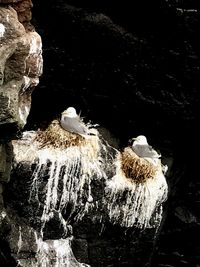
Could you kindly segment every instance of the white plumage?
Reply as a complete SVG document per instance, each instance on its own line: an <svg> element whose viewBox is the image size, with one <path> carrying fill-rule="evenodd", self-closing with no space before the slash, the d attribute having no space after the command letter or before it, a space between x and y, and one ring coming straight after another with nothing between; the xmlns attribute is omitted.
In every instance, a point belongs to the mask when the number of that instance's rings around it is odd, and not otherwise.
<svg viewBox="0 0 200 267"><path fill-rule="evenodd" d="M133 151L140 157L145 158L158 159L162 156L155 151L157 150L155 150L148 144L147 139L144 135L141 135L132 139L135 141L133 142L132 147Z"/></svg>
<svg viewBox="0 0 200 267"><path fill-rule="evenodd" d="M78 134L84 137L90 135L90 131L89 129L82 120L80 116L78 115L77 114L75 108L71 107L67 108L63 113L62 111L60 123L62 128L67 131Z"/></svg>
<svg viewBox="0 0 200 267"><path fill-rule="evenodd" d="M148 144L147 139L144 135L139 135L138 137L131 139L134 140L134 141L132 145L132 149L136 154L138 156L145 159L146 160L156 166L160 166L163 173L165 175L168 170L168 166L161 163L161 155Z"/></svg>

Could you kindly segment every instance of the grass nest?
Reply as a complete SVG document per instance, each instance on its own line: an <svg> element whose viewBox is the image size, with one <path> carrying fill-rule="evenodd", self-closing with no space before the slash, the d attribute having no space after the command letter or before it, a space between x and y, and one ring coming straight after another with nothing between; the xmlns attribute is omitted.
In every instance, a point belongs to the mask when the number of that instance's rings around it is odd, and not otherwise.
<svg viewBox="0 0 200 267"><path fill-rule="evenodd" d="M65 148L73 146L77 146L84 145L86 142L85 138L77 134L74 134L64 130L60 125L59 121L57 120L55 120L51 122L51 123L47 128L47 129L43 131L39 130L36 136L35 140L39 142L40 144L40 148L47 147L61 148Z"/></svg>
<svg viewBox="0 0 200 267"><path fill-rule="evenodd" d="M131 148L128 147L124 149L124 150L121 154L121 167L123 171L125 174L125 176L133 181L137 184L144 183L149 179L151 179L155 176L157 169L155 166L146 160L137 156L133 151Z"/></svg>

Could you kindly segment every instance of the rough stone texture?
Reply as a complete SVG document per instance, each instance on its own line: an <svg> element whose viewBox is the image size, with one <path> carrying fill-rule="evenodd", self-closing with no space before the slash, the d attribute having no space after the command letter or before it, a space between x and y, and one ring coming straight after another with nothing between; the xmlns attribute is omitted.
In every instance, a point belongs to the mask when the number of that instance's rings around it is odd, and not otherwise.
<svg viewBox="0 0 200 267"><path fill-rule="evenodd" d="M25 1L21 1L17 4L13 4L13 8L17 11L19 21L22 23L23 22L30 22L32 18L32 14L31 10L33 6L32 2L30 1L32 0L23 0Z"/></svg>
<svg viewBox="0 0 200 267"><path fill-rule="evenodd" d="M1 4L3 4L3 6L7 6L8 5L12 7L16 10L18 17L19 22L22 23L26 30L33 30L34 28L34 27L30 22L32 18L32 14L31 10L33 6L32 1L30 0L17 0L9 1L11 0L5 1L7 0L1 0L0 3Z"/></svg>
<svg viewBox="0 0 200 267"><path fill-rule="evenodd" d="M6 143L4 144L0 144L0 183L5 183L9 181L10 175L11 166L13 157L12 152L12 147L11 143ZM2 193L1 191L0 194Z"/></svg>
<svg viewBox="0 0 200 267"><path fill-rule="evenodd" d="M10 4L22 1L20 0L0 0L0 4Z"/></svg>
<svg viewBox="0 0 200 267"><path fill-rule="evenodd" d="M131 266L134 261L134 266L148 266L151 258L162 217L162 208L167 196L167 183L160 167L153 177L147 179L142 183L136 182L125 176L120 163L119 151L111 147L102 139L97 136L92 137L81 144L75 146L59 147L54 148L54 143L48 144L43 143L43 139L36 138L38 132L25 132L21 140L13 141L14 153L14 159L11 180L4 193L6 206L9 214L17 214L12 216L11 232L6 238L14 258L19 261L27 259L29 254L32 254L32 260L35 261L35 266L40 266L38 259L40 255L44 255L44 262L49 262L45 267L54 266L55 254L50 251L55 239L57 244L64 242L67 246L67 239L71 237L73 252L76 258L70 256L76 264L71 266L80 266L77 261L86 263L93 267L114 266ZM38 241L40 235L42 243L47 241L45 253L41 252ZM64 253L63 258L60 262L60 267L69 266ZM71 251L71 246L69 246L69 255L73 255ZM57 250L56 255L61 251Z"/></svg>
<svg viewBox="0 0 200 267"><path fill-rule="evenodd" d="M19 132L24 126L30 110L31 100L31 94L34 88L39 83L39 77L42 72L42 45L40 36L34 31L34 27L30 24L31 16L31 9L32 5L31 1L0 1L0 266L16 266L16 261L10 256L10 248L5 238L12 229L11 224L13 223L12 218L13 214L8 215L4 207L3 193L6 186L10 179L10 174L13 155L12 146L10 142L11 138L18 138Z"/></svg>
<svg viewBox="0 0 200 267"><path fill-rule="evenodd" d="M38 84L40 76L42 72L41 37L35 32L26 32L24 27L18 20L17 13L13 8L9 7L10 8L1 8L0 11L1 21L5 28L5 31L0 39L1 43L0 52L0 64L1 76L0 99L1 104L0 111L0 128L14 125L16 128L21 128L25 125L27 116L29 114L31 102L31 94L34 87Z"/></svg>

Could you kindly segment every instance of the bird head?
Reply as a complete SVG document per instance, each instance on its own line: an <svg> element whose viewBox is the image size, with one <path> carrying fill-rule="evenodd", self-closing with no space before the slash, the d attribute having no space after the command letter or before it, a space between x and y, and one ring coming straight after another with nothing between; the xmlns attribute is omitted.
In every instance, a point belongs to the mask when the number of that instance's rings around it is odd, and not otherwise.
<svg viewBox="0 0 200 267"><path fill-rule="evenodd" d="M77 117L77 115L76 111L74 107L70 107L68 108L64 111L62 112L62 116L67 116L65 117L73 118Z"/></svg>
<svg viewBox="0 0 200 267"><path fill-rule="evenodd" d="M132 140L134 140L133 144L134 143L135 143L139 144L144 145L148 144L147 139L144 135L140 135L135 138L132 138Z"/></svg>

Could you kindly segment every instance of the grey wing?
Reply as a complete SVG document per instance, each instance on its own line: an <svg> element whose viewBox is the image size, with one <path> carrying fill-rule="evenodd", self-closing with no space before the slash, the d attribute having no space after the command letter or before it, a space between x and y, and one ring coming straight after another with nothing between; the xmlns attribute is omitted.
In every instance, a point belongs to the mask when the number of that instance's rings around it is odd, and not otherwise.
<svg viewBox="0 0 200 267"><path fill-rule="evenodd" d="M161 155L157 153L158 152L151 147L153 146L148 146L147 155L146 157L154 158L158 158L162 156Z"/></svg>
<svg viewBox="0 0 200 267"><path fill-rule="evenodd" d="M78 118L71 118L63 117L65 118L61 120L61 126L66 130L73 133L83 134L87 134L88 132L88 130L84 123L80 121L81 120L77 117Z"/></svg>
<svg viewBox="0 0 200 267"><path fill-rule="evenodd" d="M159 156L157 152L150 146L145 144L146 145L136 145L132 147L134 152L140 157L144 158L145 157L154 158L158 158Z"/></svg>
<svg viewBox="0 0 200 267"><path fill-rule="evenodd" d="M136 145L132 147L134 152L138 155L137 156L141 157L145 157L146 155L147 146L145 145Z"/></svg>

